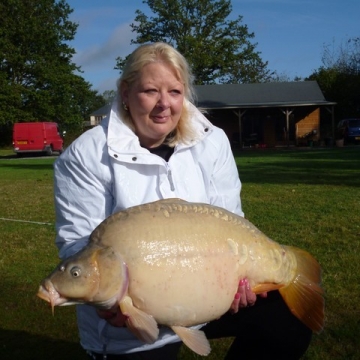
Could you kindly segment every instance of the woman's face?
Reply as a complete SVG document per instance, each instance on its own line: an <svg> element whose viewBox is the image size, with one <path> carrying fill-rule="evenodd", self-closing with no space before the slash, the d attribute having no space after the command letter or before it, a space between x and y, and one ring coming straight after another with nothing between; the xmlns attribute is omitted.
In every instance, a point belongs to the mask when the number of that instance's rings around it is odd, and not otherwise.
<svg viewBox="0 0 360 360"><path fill-rule="evenodd" d="M130 86L124 85L122 92L122 99L128 107L135 127L135 131L140 140L141 145L148 148L155 147L161 144L169 133L175 129L181 116L184 98L184 86L182 82L178 80L175 70L165 63L159 62L146 64L140 72L136 81Z"/></svg>

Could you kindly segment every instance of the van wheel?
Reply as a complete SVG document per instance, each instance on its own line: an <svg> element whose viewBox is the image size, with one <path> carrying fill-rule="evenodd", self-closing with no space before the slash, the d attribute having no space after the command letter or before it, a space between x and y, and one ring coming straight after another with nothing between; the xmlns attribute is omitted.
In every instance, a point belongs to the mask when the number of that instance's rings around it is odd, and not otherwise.
<svg viewBox="0 0 360 360"><path fill-rule="evenodd" d="M47 156L52 156L53 154L53 149L51 145L47 148L46 153Z"/></svg>

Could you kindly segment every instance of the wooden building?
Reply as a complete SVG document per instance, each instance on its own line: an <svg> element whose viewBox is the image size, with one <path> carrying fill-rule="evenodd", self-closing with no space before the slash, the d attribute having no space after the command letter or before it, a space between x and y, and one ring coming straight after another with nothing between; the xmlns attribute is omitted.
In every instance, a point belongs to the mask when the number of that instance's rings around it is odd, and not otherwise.
<svg viewBox="0 0 360 360"><path fill-rule="evenodd" d="M197 100L197 105L206 111L206 115L212 123L224 129L234 146L263 146L269 147L294 145L299 146L319 141L321 137L320 129L321 113L321 108L325 108L331 118L331 136L334 136L334 107L335 103L326 101L316 81L305 81L303 82L275 82L251 84L225 84L196 86Z"/></svg>
<svg viewBox="0 0 360 360"><path fill-rule="evenodd" d="M108 104L104 106L90 114L90 118L89 121L85 121L83 125L85 128L89 127L93 127L99 124L102 120L102 119L106 117L110 111L112 105Z"/></svg>

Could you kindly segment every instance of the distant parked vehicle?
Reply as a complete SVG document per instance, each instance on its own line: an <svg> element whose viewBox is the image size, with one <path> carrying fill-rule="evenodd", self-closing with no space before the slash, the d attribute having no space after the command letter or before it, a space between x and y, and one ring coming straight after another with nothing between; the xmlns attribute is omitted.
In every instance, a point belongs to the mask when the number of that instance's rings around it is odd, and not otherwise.
<svg viewBox="0 0 360 360"><path fill-rule="evenodd" d="M13 129L13 146L14 152L18 154L19 156L25 153L31 153L40 152L50 156L55 152L63 153L63 140L59 133L57 123L53 122L28 122L26 123L15 123Z"/></svg>
<svg viewBox="0 0 360 360"><path fill-rule="evenodd" d="M347 142L360 142L360 118L350 118L348 119L344 119L339 122L337 126L337 136L339 137L343 137L346 143Z"/></svg>

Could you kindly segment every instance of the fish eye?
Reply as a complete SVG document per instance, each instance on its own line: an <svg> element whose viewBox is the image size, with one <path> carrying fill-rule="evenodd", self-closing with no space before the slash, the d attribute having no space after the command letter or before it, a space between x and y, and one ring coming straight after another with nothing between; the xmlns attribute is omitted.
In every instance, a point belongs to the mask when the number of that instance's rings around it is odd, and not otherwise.
<svg viewBox="0 0 360 360"><path fill-rule="evenodd" d="M77 266L73 267L70 271L70 275L71 273L72 277L76 277L75 278L80 276L81 274L81 269L78 267Z"/></svg>

